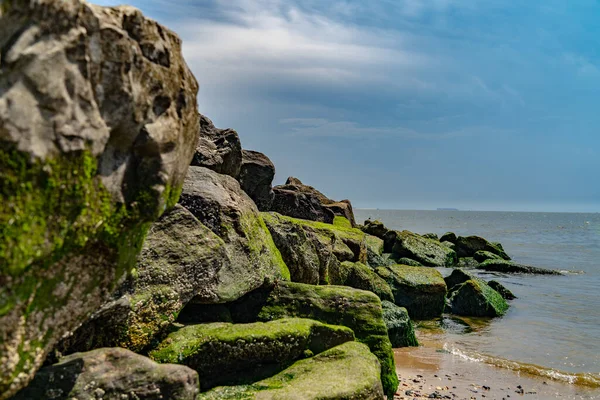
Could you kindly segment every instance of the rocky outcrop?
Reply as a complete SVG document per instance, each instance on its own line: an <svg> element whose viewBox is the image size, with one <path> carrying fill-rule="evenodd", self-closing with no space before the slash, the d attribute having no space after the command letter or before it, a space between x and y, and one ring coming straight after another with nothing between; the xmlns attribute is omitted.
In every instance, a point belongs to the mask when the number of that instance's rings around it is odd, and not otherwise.
<svg viewBox="0 0 600 400"><path fill-rule="evenodd" d="M444 233L439 239L440 242L445 242L456 243L457 239L457 237L455 233L451 232Z"/></svg>
<svg viewBox="0 0 600 400"><path fill-rule="evenodd" d="M451 266L457 263L456 253L452 250L442 245L437 241L425 238L421 236L408 231L397 232L392 251L397 257L405 257L417 261L425 266Z"/></svg>
<svg viewBox="0 0 600 400"><path fill-rule="evenodd" d="M355 227L355 220L351 204L348 200L344 200L337 202L328 198L320 192L311 186L305 185L297 178L289 177L285 185L280 185L273 188L274 196L270 210L280 214L296 218L328 223L333 223L333 220L336 215L344 217Z"/></svg>
<svg viewBox="0 0 600 400"><path fill-rule="evenodd" d="M84 353L76 353L62 359L59 363L41 369L27 388L18 393L12 400L53 399L100 399L113 400L128 399L151 400L170 399L195 400L200 388L198 374L193 370L185 366L168 364L159 364L145 357L121 348L103 348Z"/></svg>
<svg viewBox="0 0 600 400"><path fill-rule="evenodd" d="M378 275L370 268L364 264L359 262L354 263L346 261L340 264L331 270L329 276L329 284L336 285L347 286L358 289L365 290L375 293L381 300L386 300L393 301L394 298L389 285Z"/></svg>
<svg viewBox="0 0 600 400"><path fill-rule="evenodd" d="M503 260L492 260L487 260L478 265L477 268L487 271L493 272L512 273L516 273L540 275L563 275L560 271L547 269L525 265L516 263L511 261Z"/></svg>
<svg viewBox="0 0 600 400"><path fill-rule="evenodd" d="M274 213L261 213L276 245L289 269L292 281L310 284L329 284L329 271L343 261L366 262L367 255L365 234L358 229L342 227L342 226L292 218Z"/></svg>
<svg viewBox="0 0 600 400"><path fill-rule="evenodd" d="M418 342L414 330L413 326L406 308L400 307L389 301L382 301L383 317L388 331L388 335L391 343L394 348L409 347L418 346Z"/></svg>
<svg viewBox="0 0 600 400"><path fill-rule="evenodd" d="M208 168L220 174L228 175L232 177L237 178L240 173L242 162L242 146L238 135L236 131L232 129L219 129L215 127L211 120L200 114L198 140L192 160L190 165Z"/></svg>
<svg viewBox="0 0 600 400"><path fill-rule="evenodd" d="M315 399L332 400L336 399L357 400L381 400L385 398L382 388L380 377L380 366L376 357L371 353L366 345L355 342L349 342L331 349L311 358L299 361L278 374L253 384L232 387L224 386L218 387L200 395L197 400L235 400L245 398L311 400Z"/></svg>
<svg viewBox="0 0 600 400"><path fill-rule="evenodd" d="M269 211L274 198L274 194L272 188L272 182L275 175L275 167L269 158L265 155L259 152L247 150L242 150L242 162L238 179L241 187L250 197L255 203L260 211Z"/></svg>
<svg viewBox="0 0 600 400"><path fill-rule="evenodd" d="M453 292L459 285L469 280L478 279L475 275L462 269L454 269L450 275L444 278L448 289L449 294Z"/></svg>
<svg viewBox="0 0 600 400"><path fill-rule="evenodd" d="M1 226L0 257L0 398L7 398L28 382L56 341L81 323L106 300L116 284L133 266L149 224L177 201L198 134L197 93L198 85L181 56L181 41L175 34L130 7L103 8L80 1L4 1L0 13L0 180Z"/></svg>
<svg viewBox="0 0 600 400"><path fill-rule="evenodd" d="M375 268L376 273L384 279L391 287L394 298L394 303L399 306L407 308L409 314L412 319L427 319L439 317L444 310L445 300L447 289L446 284L441 274L436 269L425 267L413 267L401 265Z"/></svg>
<svg viewBox="0 0 600 400"><path fill-rule="evenodd" d="M483 251L481 250L476 252L473 256L473 257L476 261L480 263L485 261L488 260L503 260L503 258L502 257L498 255L488 251Z"/></svg>
<svg viewBox="0 0 600 400"><path fill-rule="evenodd" d="M449 300L451 305L452 313L464 316L487 317L495 317L504 315L508 308L508 305L501 295L482 281L477 279L473 279L460 284L453 292Z"/></svg>
<svg viewBox="0 0 600 400"><path fill-rule="evenodd" d="M513 300L517 298L511 291L499 282L495 280L492 280L488 282L488 284L491 288L495 290L506 300Z"/></svg>
<svg viewBox="0 0 600 400"><path fill-rule="evenodd" d="M185 326L172 333L154 350L150 351L150 357L159 363L178 363L188 366L198 372L203 391L222 385L233 385L261 380L282 370L297 360L319 353L346 342L355 340L351 329L344 327L324 324L308 319L288 318L264 323L260 322L245 324L214 323Z"/></svg>
<svg viewBox="0 0 600 400"><path fill-rule="evenodd" d="M383 240L388 231L389 231L384 225L381 221L377 220L373 221L369 220L366 220L361 228L364 232L368 234L379 238Z"/></svg>
<svg viewBox="0 0 600 400"><path fill-rule="evenodd" d="M436 240L434 241L439 241L439 238L437 234L433 233L424 233L426 234L422 234L421 236L427 239Z"/></svg>
<svg viewBox="0 0 600 400"><path fill-rule="evenodd" d="M510 258L504 251L501 246L494 244L479 236L471 236L465 237L459 236L455 242L456 247L455 248L458 257L474 257L475 253L482 251L486 251L499 256L505 260L510 260Z"/></svg>

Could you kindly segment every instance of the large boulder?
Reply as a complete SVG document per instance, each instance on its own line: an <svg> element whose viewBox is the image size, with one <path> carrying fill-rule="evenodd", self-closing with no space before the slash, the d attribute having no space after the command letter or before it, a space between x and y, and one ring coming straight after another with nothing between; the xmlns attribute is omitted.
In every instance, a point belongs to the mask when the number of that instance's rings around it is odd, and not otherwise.
<svg viewBox="0 0 600 400"><path fill-rule="evenodd" d="M344 217L355 227L355 219L350 201L344 200L337 202L328 198L320 192L311 186L305 185L298 179L293 177L289 177L285 184L277 186L273 188L274 196L270 210L291 217L333 224L333 220L336 215Z"/></svg>
<svg viewBox="0 0 600 400"><path fill-rule="evenodd" d="M75 328L105 301L116 285L134 265L149 224L177 201L198 134L197 83L181 56L181 41L175 34L130 7L104 8L80 0L62 1L6 0L0 9L0 205L0 398L6 398L25 385L39 367L50 349L59 338Z"/></svg>
<svg viewBox="0 0 600 400"><path fill-rule="evenodd" d="M488 284L491 288L495 290L506 300L513 300L517 298L511 291L499 282L495 280L492 280L488 282Z"/></svg>
<svg viewBox="0 0 600 400"><path fill-rule="evenodd" d="M172 333L155 349L149 353L150 357L159 363L178 363L188 366L198 372L203 391L222 385L233 385L258 381L284 369L295 361L324 351L343 343L354 340L354 335L351 329L341 326L327 325L309 319L289 318L264 323L258 322L247 324L214 323L185 326Z"/></svg>
<svg viewBox="0 0 600 400"><path fill-rule="evenodd" d="M451 232L446 232L446 233L442 235L439 239L440 242L449 242L454 244L455 243L457 239L457 235L455 233Z"/></svg>
<svg viewBox="0 0 600 400"><path fill-rule="evenodd" d="M387 327L388 333L392 346L395 348L409 347L418 346L418 342L414 332L414 328L410 319L408 312L405 307L400 307L389 301L382 301L383 314L383 318Z"/></svg>
<svg viewBox="0 0 600 400"><path fill-rule="evenodd" d="M455 252L447 247L440 244L438 241L426 238L405 230L397 233L392 251L397 257L405 257L419 262L425 266L430 266L434 267L441 266L451 266L457 263L457 257Z"/></svg>
<svg viewBox="0 0 600 400"><path fill-rule="evenodd" d="M238 180L242 189L249 195L256 204L260 211L268 211L270 210L274 195L272 188L272 182L275 175L275 166L267 156L259 152L247 150L242 150L242 162Z"/></svg>
<svg viewBox="0 0 600 400"><path fill-rule="evenodd" d="M449 299L451 305L452 313L464 316L487 317L495 317L504 315L508 308L508 305L501 295L489 286L483 281L477 279L473 279L460 284L454 291Z"/></svg>
<svg viewBox="0 0 600 400"><path fill-rule="evenodd" d="M327 284L329 280L330 269L338 266L340 262L348 261L357 262L366 262L367 254L365 234L358 229L294 218L273 213L261 213L277 247L290 271L292 281L310 284Z"/></svg>
<svg viewBox="0 0 600 400"><path fill-rule="evenodd" d="M271 400L280 399L309 400L317 399L328 400L344 399L349 400L385 400L380 378L380 366L376 357L371 353L366 345L355 342L348 342L313 357L299 361L278 374L258 382L251 384L238 386L221 386L199 395L197 400L222 400L259 399Z"/></svg>
<svg viewBox="0 0 600 400"><path fill-rule="evenodd" d="M330 270L329 279L329 283L333 285L347 286L358 289L370 291L376 294L382 300L394 301L394 298L391 289L387 282L378 275L370 268L363 263L357 262L355 263L346 261L333 268Z"/></svg>
<svg viewBox="0 0 600 400"><path fill-rule="evenodd" d="M513 273L518 273L540 275L564 275L561 271L547 269L525 265L506 260L501 260L491 259L483 262L478 265L477 268L490 272Z"/></svg>
<svg viewBox="0 0 600 400"><path fill-rule="evenodd" d="M61 400L74 399L94 399L117 400L126 399L155 400L168 399L195 400L200 390L198 375L195 371L185 366L169 364L159 364L145 357L121 348L103 348L84 353L76 353L64 358L58 363L41 369L29 385L11 399L16 400L49 399Z"/></svg>
<svg viewBox="0 0 600 400"><path fill-rule="evenodd" d="M238 135L236 131L232 129L220 129L216 128L210 119L203 115L200 115L198 140L192 160L191 165L195 166L206 167L218 173L228 175L237 178L240 173L242 162L242 146Z"/></svg>
<svg viewBox="0 0 600 400"><path fill-rule="evenodd" d="M505 260L510 260L510 258L498 244L494 244L479 236L471 236L465 237L459 236L455 242L455 249L458 257L474 257L475 254L480 251L486 251L499 256Z"/></svg>
<svg viewBox="0 0 600 400"><path fill-rule="evenodd" d="M469 280L478 279L475 275L463 269L458 268L454 269L450 275L444 278L448 289L449 294L453 292L459 285Z"/></svg>
<svg viewBox="0 0 600 400"><path fill-rule="evenodd" d="M445 300L447 290L446 284L440 272L435 269L427 267L414 267L402 265L397 265L393 266L376 268L376 273L382 277L391 286L395 304L406 308L409 314L412 319L427 319L440 317L444 310Z"/></svg>

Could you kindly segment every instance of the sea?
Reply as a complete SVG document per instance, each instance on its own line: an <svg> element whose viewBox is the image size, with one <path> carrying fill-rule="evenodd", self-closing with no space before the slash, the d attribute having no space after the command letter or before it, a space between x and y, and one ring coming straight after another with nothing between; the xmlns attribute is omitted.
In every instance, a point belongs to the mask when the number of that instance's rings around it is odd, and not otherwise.
<svg viewBox="0 0 600 400"><path fill-rule="evenodd" d="M515 262L564 271L565 276L510 275L494 273L477 273L485 279L496 279L511 290L517 297L504 317L491 319L463 318L446 315L440 320L415 323L420 341L434 345L439 352L474 363L479 363L567 384L585 387L589 398L600 398L600 213L497 212L388 210L356 209L355 214L357 222L361 223L368 218L381 220L389 229L413 231L422 234L431 232L440 235L450 231L460 235L476 235L501 244ZM438 268L443 275L449 275L451 268Z"/></svg>

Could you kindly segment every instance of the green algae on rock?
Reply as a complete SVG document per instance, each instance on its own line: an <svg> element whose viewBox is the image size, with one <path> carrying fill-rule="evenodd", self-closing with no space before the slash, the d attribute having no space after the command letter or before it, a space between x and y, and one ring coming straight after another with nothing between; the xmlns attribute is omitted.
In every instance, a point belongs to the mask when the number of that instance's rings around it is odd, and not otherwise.
<svg viewBox="0 0 600 400"><path fill-rule="evenodd" d="M455 242L456 247L455 247L458 257L473 257L479 251L486 251L499 256L505 260L510 260L510 257L505 252L502 247L490 242L483 238L478 236L471 236L465 237L459 236Z"/></svg>
<svg viewBox="0 0 600 400"><path fill-rule="evenodd" d="M82 353L76 353L61 359L59 363L40 369L30 384L11 399L16 400L49 399L126 399L155 400L166 399L195 400L200 391L198 375L195 371L185 366L169 364L159 364L145 357L121 348L104 348Z"/></svg>
<svg viewBox="0 0 600 400"><path fill-rule="evenodd" d="M505 260L494 260L490 259L483 262L478 265L477 268L487 271L507 273L518 273L540 275L564 275L560 271L530 266L516 263L511 261Z"/></svg>
<svg viewBox="0 0 600 400"><path fill-rule="evenodd" d="M366 345L355 342L348 342L313 357L299 361L278 374L258 382L249 385L235 386L220 386L199 395L197 400L269 400L273 399L286 400L311 400L315 399L330 400L342 399L349 400L381 400L385 399L381 383L379 362Z"/></svg>
<svg viewBox="0 0 600 400"><path fill-rule="evenodd" d="M469 280L474 279L480 279L471 273L459 268L455 268L457 269L453 269L452 273L444 279L446 283L448 290L448 296L457 288L457 286Z"/></svg>
<svg viewBox="0 0 600 400"><path fill-rule="evenodd" d="M501 256L488 251L480 250L476 252L475 252L473 256L474 259L478 262L483 262L490 259L495 260L504 260Z"/></svg>
<svg viewBox="0 0 600 400"><path fill-rule="evenodd" d="M407 311L405 307L400 307L389 301L382 301L383 314L383 318L387 327L388 333L391 343L394 348L409 347L418 346L418 342L414 332L414 328Z"/></svg>
<svg viewBox="0 0 600 400"><path fill-rule="evenodd" d="M381 300L388 300L393 301L393 295L390 287L385 280L384 280L371 269L364 264L358 262L354 263L345 261L329 271L330 273L329 284L334 285L347 286L358 289L365 290L375 293Z"/></svg>
<svg viewBox="0 0 600 400"><path fill-rule="evenodd" d="M172 333L155 349L149 353L150 357L159 363L179 363L190 367L198 372L203 391L221 385L248 384L264 378L282 370L294 362L310 355L317 354L343 343L354 340L354 335L351 329L342 326L328 325L308 319L286 318L268 322L258 322L247 324L214 323L193 325L182 327Z"/></svg>
<svg viewBox="0 0 600 400"><path fill-rule="evenodd" d="M489 317L503 316L509 307L503 297L483 281L476 279L472 279L460 284L454 291L449 300L452 308L452 313L464 316Z"/></svg>
<svg viewBox="0 0 600 400"><path fill-rule="evenodd" d="M447 247L441 245L438 241L426 238L408 231L397 232L392 251L398 257L406 257L415 260L424 265L432 267L441 266L451 266L457 263L457 257L455 252Z"/></svg>
<svg viewBox="0 0 600 400"><path fill-rule="evenodd" d="M0 22L0 46L3 50L0 84L0 202L4 207L0 216L0 398L6 398L27 383L57 340L80 324L104 302L117 283L133 267L149 224L175 203L192 154L197 132L196 96L198 85L181 56L181 41L175 34L130 7L102 8L77 0L62 2L43 0L4 2Z"/></svg>
<svg viewBox="0 0 600 400"><path fill-rule="evenodd" d="M495 280L492 280L488 282L488 284L491 288L495 290L506 300L513 300L517 298L511 291L499 282Z"/></svg>
<svg viewBox="0 0 600 400"><path fill-rule="evenodd" d="M446 284L440 272L435 269L427 267L416 267L401 265L375 268L376 273L384 279L391 287L394 298L394 303L399 306L406 308L411 318L416 319L426 319L439 317L443 313L447 289Z"/></svg>

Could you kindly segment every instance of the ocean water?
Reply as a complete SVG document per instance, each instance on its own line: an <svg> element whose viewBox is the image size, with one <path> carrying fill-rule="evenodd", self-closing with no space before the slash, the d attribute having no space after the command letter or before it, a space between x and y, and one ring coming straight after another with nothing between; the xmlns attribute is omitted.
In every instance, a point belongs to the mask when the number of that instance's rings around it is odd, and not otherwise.
<svg viewBox="0 0 600 400"><path fill-rule="evenodd" d="M454 318L446 315L441 321L418 323L419 333L439 342L446 351L466 359L591 387L600 388L600 214L565 213L429 211L380 210L355 210L357 221L361 223L368 218L381 220L389 228L400 230L405 229L421 234L431 232L441 234L451 231L459 235L476 235L502 243L507 253L517 262L536 266L568 271L568 275L557 277L480 273L484 279L496 279L509 288L519 298L513 301L505 317L492 319ZM448 274L450 269L440 268L442 274Z"/></svg>

